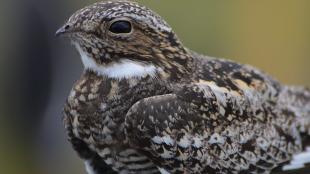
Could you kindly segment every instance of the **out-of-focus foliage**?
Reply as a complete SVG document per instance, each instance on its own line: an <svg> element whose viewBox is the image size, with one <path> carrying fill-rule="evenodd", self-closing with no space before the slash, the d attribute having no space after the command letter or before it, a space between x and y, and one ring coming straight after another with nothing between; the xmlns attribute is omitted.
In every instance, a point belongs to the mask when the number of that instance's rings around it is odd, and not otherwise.
<svg viewBox="0 0 310 174"><path fill-rule="evenodd" d="M80 75L82 68L78 55L68 42L54 38L54 33L74 11L96 1L74 0L65 1L59 0L0 0L0 7L0 118L0 173L21 174L46 174L85 173L81 162L66 140L61 121L61 107L73 83ZM310 0L261 0L257 1L239 0L230 1L224 0L199 0L191 1L179 0L138 0L157 12L165 18L187 47L200 53L216 57L228 58L258 67L284 83L291 84L310 86Z"/></svg>
<svg viewBox="0 0 310 174"><path fill-rule="evenodd" d="M164 1L145 1L141 0L141 2L151 7L165 17L187 46L197 51L211 56L228 58L256 66L271 74L276 78L285 83L310 85L310 67L310 35L310 9L310 1L304 0L298 0L294 1L286 0L275 0L271 1L267 0L256 1L236 0L232 1L220 0L215 1L197 0L190 3L187 1Z"/></svg>

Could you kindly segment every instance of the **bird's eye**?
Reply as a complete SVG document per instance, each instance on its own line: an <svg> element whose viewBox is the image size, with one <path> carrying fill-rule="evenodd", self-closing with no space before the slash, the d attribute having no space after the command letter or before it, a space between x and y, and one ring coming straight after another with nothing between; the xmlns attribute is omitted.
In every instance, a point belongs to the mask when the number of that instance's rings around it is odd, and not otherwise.
<svg viewBox="0 0 310 174"><path fill-rule="evenodd" d="M122 20L120 21L116 21L111 24L109 28L109 31L113 33L119 34L124 33L130 33L132 29L132 26L130 22L128 21Z"/></svg>

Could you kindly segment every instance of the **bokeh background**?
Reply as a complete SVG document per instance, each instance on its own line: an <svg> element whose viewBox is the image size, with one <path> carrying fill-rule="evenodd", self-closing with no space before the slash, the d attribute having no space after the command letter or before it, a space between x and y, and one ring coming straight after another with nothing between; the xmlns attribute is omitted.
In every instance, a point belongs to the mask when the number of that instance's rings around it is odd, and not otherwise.
<svg viewBox="0 0 310 174"><path fill-rule="evenodd" d="M68 41L54 38L55 32L74 11L96 1L93 0L0 0L0 157L0 174L58 174L85 173L83 164L72 149L66 139L61 119L62 106L75 80L79 79L82 69L82 65L78 54ZM198 52L217 57L227 58L256 66L272 75L283 83L310 86L310 0L257 0L253 1L243 0L195 0L191 1L179 0L139 0L144 4L156 11L168 21L185 45Z"/></svg>

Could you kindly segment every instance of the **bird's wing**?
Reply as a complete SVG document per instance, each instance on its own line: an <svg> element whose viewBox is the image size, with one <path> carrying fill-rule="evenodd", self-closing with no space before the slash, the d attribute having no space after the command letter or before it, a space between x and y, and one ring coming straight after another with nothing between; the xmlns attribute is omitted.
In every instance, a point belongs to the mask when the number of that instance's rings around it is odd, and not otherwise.
<svg viewBox="0 0 310 174"><path fill-rule="evenodd" d="M159 166L173 173L180 171L188 171L188 173L195 173L195 171L210 172L220 172L229 173L233 171L261 172L268 171L289 159L291 155L300 149L300 145L295 145L295 136L296 130L284 130L274 122L266 120L272 117L267 108L247 99L242 95L217 88L213 88L205 84L190 84L177 87L175 92L171 94L156 96L144 99L136 103L128 112L126 116L126 133L128 140L132 147L139 149Z"/></svg>

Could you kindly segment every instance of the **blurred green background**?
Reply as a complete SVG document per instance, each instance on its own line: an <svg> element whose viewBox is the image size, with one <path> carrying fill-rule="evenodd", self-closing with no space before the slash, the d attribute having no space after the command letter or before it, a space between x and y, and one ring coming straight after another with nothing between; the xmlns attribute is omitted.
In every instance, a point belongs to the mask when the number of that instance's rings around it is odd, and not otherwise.
<svg viewBox="0 0 310 174"><path fill-rule="evenodd" d="M0 100L0 174L56 174L85 173L83 163L79 159L66 140L61 120L61 114L62 106L75 80L77 80L82 70L82 66L77 53L68 41L54 38L54 33L74 11L96 1L84 0L0 0L0 77L1 81ZM211 56L231 59L255 66L270 74L283 83L310 86L310 0L258 0L254 1L242 0L196 0L192 1L178 0L139 0L144 4L156 11L170 24L186 46L198 52Z"/></svg>

